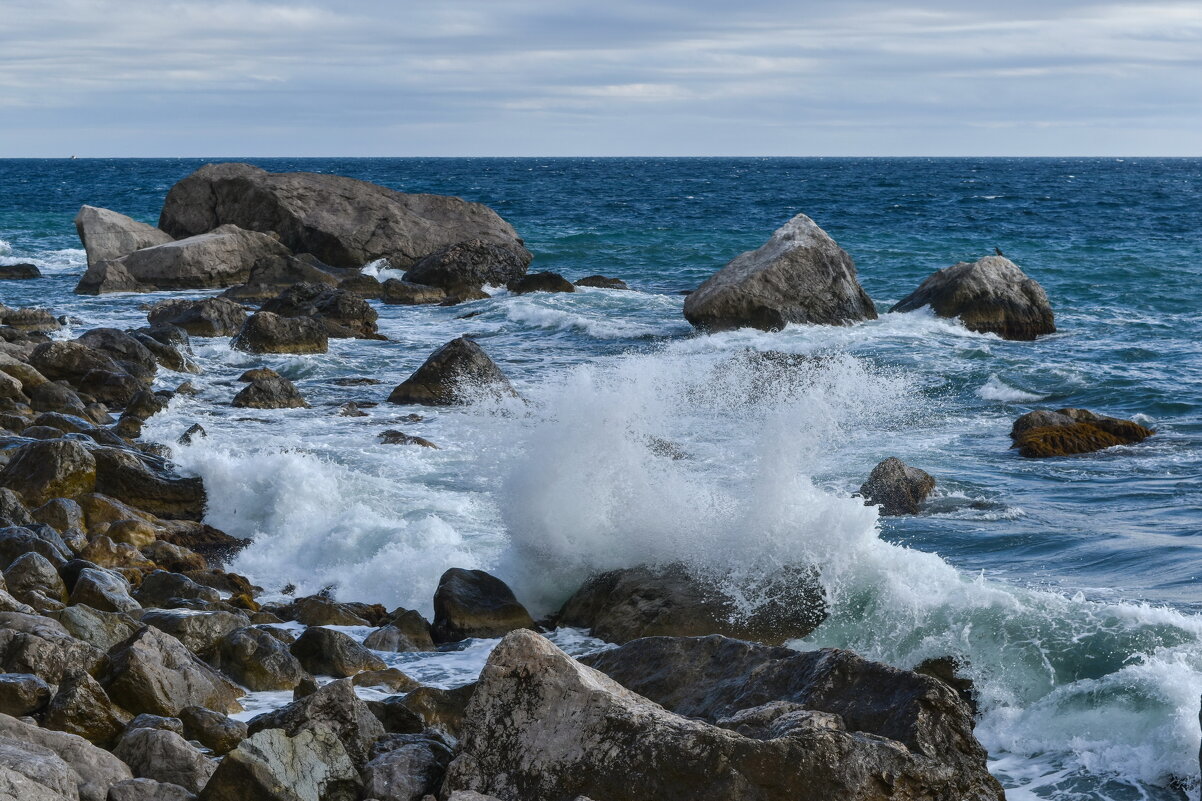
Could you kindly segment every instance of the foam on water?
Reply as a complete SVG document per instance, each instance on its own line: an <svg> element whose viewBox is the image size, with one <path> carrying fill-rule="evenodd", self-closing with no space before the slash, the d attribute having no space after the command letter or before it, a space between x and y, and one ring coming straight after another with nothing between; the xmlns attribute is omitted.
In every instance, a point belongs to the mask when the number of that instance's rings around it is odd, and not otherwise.
<svg viewBox="0 0 1202 801"><path fill-rule="evenodd" d="M977 390L977 395L986 400L994 400L1009 403L1028 403L1041 400L1046 396L1012 387L995 374L991 374L989 380Z"/></svg>

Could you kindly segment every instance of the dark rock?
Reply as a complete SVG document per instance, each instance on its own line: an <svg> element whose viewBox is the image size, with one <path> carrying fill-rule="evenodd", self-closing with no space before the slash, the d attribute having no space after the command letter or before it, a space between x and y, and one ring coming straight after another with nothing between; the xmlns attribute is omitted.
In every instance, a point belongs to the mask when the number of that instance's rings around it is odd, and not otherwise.
<svg viewBox="0 0 1202 801"><path fill-rule="evenodd" d="M288 645L268 630L252 627L246 627L229 632L216 645L210 659L211 664L251 691L284 690L293 690L307 675L299 660L292 654Z"/></svg>
<svg viewBox="0 0 1202 801"><path fill-rule="evenodd" d="M943 682L956 692L975 717L978 711L977 696L974 683L971 679L960 675L962 664L958 659L949 656L930 658L923 661L914 668L914 672L923 675L929 676Z"/></svg>
<svg viewBox="0 0 1202 801"><path fill-rule="evenodd" d="M19 334L46 333L57 331L63 326L50 310L38 308L9 308L0 303L0 325L7 326ZM28 342L29 338L21 338Z"/></svg>
<svg viewBox="0 0 1202 801"><path fill-rule="evenodd" d="M87 409L77 393L64 383L58 382L48 382L32 389L29 394L31 407L35 411L46 411L61 412L82 417L87 414Z"/></svg>
<svg viewBox="0 0 1202 801"><path fill-rule="evenodd" d="M497 397L516 395L504 373L472 339L462 335L436 351L407 379L395 388L387 400L394 404L453 405L467 403L479 394Z"/></svg>
<svg viewBox="0 0 1202 801"><path fill-rule="evenodd" d="M315 692L284 707L254 718L248 726L251 736L268 729L281 729L290 736L296 736L304 731L322 728L329 729L337 735L356 767L361 767L367 761L371 745L385 733L381 724L372 714L364 702L357 697L350 680L341 680L324 685Z"/></svg>
<svg viewBox="0 0 1202 801"><path fill-rule="evenodd" d="M128 639L140 629L142 625L127 614L101 611L86 605L73 605L52 615L72 637L86 643L103 652Z"/></svg>
<svg viewBox="0 0 1202 801"><path fill-rule="evenodd" d="M6 488L0 488L0 519L8 520L10 524L17 526L26 526L36 521L20 496L13 490Z"/></svg>
<svg viewBox="0 0 1202 801"><path fill-rule="evenodd" d="M376 323L378 314L366 301L350 293L318 283L298 283L286 289L277 296L263 304L260 310L291 318L302 317L317 317L324 324L329 337L375 339L379 338Z"/></svg>
<svg viewBox="0 0 1202 801"><path fill-rule="evenodd" d="M125 731L129 732L139 728L168 730L182 736L184 732L184 727L182 719L178 717L170 717L143 713L134 717L126 724Z"/></svg>
<svg viewBox="0 0 1202 801"><path fill-rule="evenodd" d="M421 801L424 797L437 791L452 755L450 749L438 740L426 737L401 735L383 740L373 751L379 752L363 767L364 797L388 801Z"/></svg>
<svg viewBox="0 0 1202 801"><path fill-rule="evenodd" d="M407 693L422 686L419 682L397 668L386 668L381 670L369 670L360 672L351 677L352 684L356 687L371 687L384 690L391 693Z"/></svg>
<svg viewBox="0 0 1202 801"><path fill-rule="evenodd" d="M230 404L237 408L277 409L282 408L308 408L309 405L294 384L288 379L277 375L268 377L255 379L250 384L235 395Z"/></svg>
<svg viewBox="0 0 1202 801"><path fill-rule="evenodd" d="M148 312L148 320L151 326L171 325L182 329L192 336L207 337L233 336L237 334L249 315L241 305L228 299L218 297L195 300L175 299L158 302Z"/></svg>
<svg viewBox="0 0 1202 801"><path fill-rule="evenodd" d="M146 607L162 607L174 599L193 599L209 602L218 602L221 597L217 590L200 584L185 575L159 570L146 575L136 593L137 599Z"/></svg>
<svg viewBox="0 0 1202 801"><path fill-rule="evenodd" d="M28 263L19 263L15 264L0 265L0 280L25 280L39 278L43 276L35 265Z"/></svg>
<svg viewBox="0 0 1202 801"><path fill-rule="evenodd" d="M1056 411L1038 410L1025 414L1016 420L1011 429L1012 447L1018 449L1021 456L1032 458L1043 458L1088 453L1111 447L1137 443L1154 434L1153 430L1132 421L1100 415L1084 409L1065 408ZM0 472L0 484L4 475Z"/></svg>
<svg viewBox="0 0 1202 801"><path fill-rule="evenodd" d="M327 675L339 678L352 676L366 670L383 670L386 664L369 650L344 633L331 629L316 626L306 629L291 647L291 652L306 670L315 675Z"/></svg>
<svg viewBox="0 0 1202 801"><path fill-rule="evenodd" d="M222 293L222 297L239 302L247 302L257 304L270 300L287 288L297 283L304 282L323 284L331 287L339 284L339 278L334 273L334 268L330 268L309 254L302 254L282 261L270 262L258 268L253 268L245 284L232 287Z"/></svg>
<svg viewBox="0 0 1202 801"><path fill-rule="evenodd" d="M128 714L115 707L99 683L87 673L79 671L70 675L60 684L43 717L42 724L45 728L74 734L103 747L108 747L121 735L129 718Z"/></svg>
<svg viewBox="0 0 1202 801"><path fill-rule="evenodd" d="M454 244L422 258L405 274L405 281L416 284L440 287L455 295L464 287L478 288L484 285L504 286L523 277L533 257L521 244L501 244L475 239Z"/></svg>
<svg viewBox="0 0 1202 801"><path fill-rule="evenodd" d="M335 732L325 726L302 730L294 737L277 728L262 730L250 736L224 758L200 796L200 801L338 801L358 801L362 784L357 770Z"/></svg>
<svg viewBox="0 0 1202 801"><path fill-rule="evenodd" d="M146 712L175 717L187 706L202 706L219 711L231 712L241 709L237 701L245 692L200 660L175 638L152 627L146 627L110 651L107 665L101 680L112 699L122 707L134 713Z"/></svg>
<svg viewBox="0 0 1202 801"><path fill-rule="evenodd" d="M382 283L374 276L361 273L357 273L339 281L337 285L338 289L365 300L372 299L381 299L383 294Z"/></svg>
<svg viewBox="0 0 1202 801"><path fill-rule="evenodd" d="M49 702L51 695L50 686L42 679L36 675L24 673L2 673L0 677L0 714L10 715L14 717L24 717L40 710Z"/></svg>
<svg viewBox="0 0 1202 801"><path fill-rule="evenodd" d="M111 357L122 370L148 384L156 372L158 363L153 353L142 343L126 332L112 328L98 328L87 331L74 341Z"/></svg>
<svg viewBox="0 0 1202 801"><path fill-rule="evenodd" d="M477 685L474 683L448 690L429 687L420 687L402 697L387 699L388 715L394 722L402 718L401 713L419 721L418 730L426 729L441 733L454 740L460 737L464 724L465 709Z"/></svg>
<svg viewBox="0 0 1202 801"><path fill-rule="evenodd" d="M528 611L516 599L510 588L502 581L483 571L452 568L442 574L434 596L434 620L430 631L434 641L440 643L455 642L470 638L484 638L497 637L518 628L533 628L534 622Z"/></svg>
<svg viewBox="0 0 1202 801"><path fill-rule="evenodd" d="M918 514L923 502L936 485L935 479L924 471L907 465L896 457L889 457L876 465L858 492L864 497L866 505L879 505L881 514L890 516Z"/></svg>
<svg viewBox="0 0 1202 801"><path fill-rule="evenodd" d="M394 305L416 305L439 304L446 302L451 296L444 288L413 283L392 278L385 281L381 284L381 293L380 298L385 304Z"/></svg>
<svg viewBox="0 0 1202 801"><path fill-rule="evenodd" d="M348 417L365 417L369 416L367 413L362 411L357 403L353 402L349 402L342 404L339 408L339 416Z"/></svg>
<svg viewBox="0 0 1202 801"><path fill-rule="evenodd" d="M171 242L172 237L159 229L108 209L85 205L80 208L74 220L78 235L85 248L89 265L98 264L108 260L121 258L141 249Z"/></svg>
<svg viewBox="0 0 1202 801"><path fill-rule="evenodd" d="M147 778L160 782L180 786L193 793L200 792L216 770L216 763L206 757L179 734L163 729L139 728L128 731L113 750L113 754L127 763L137 778Z"/></svg>
<svg viewBox="0 0 1202 801"><path fill-rule="evenodd" d="M138 613L141 608L140 604L131 597L129 582L117 573L98 568L86 568L79 573L71 593L71 601L72 605L83 604L99 611L106 612Z"/></svg>
<svg viewBox="0 0 1202 801"><path fill-rule="evenodd" d="M201 424L195 423L186 430L178 439L179 444L186 445L191 445L195 438L207 438L207 433Z"/></svg>
<svg viewBox="0 0 1202 801"><path fill-rule="evenodd" d="M184 730L182 734L189 739L198 741L217 756L222 756L237 747L248 735L247 724L200 706L193 706L181 710L180 715Z"/></svg>
<svg viewBox="0 0 1202 801"><path fill-rule="evenodd" d="M200 477L182 477L171 470L165 461L131 451L108 448L97 448L92 451L96 467L95 487L98 492L114 497L137 508L166 519L198 520L203 516L207 497Z"/></svg>
<svg viewBox="0 0 1202 801"><path fill-rule="evenodd" d="M103 657L103 652L71 636L63 626L50 618L14 612L0 613L0 671L8 673L32 673L52 685L59 685L65 677L79 671L93 672Z"/></svg>
<svg viewBox="0 0 1202 801"><path fill-rule="evenodd" d="M242 614L223 611L210 611L202 612L177 609L173 610L150 610L141 615L141 622L159 629L173 636L192 652L204 656L229 634L250 624L249 618Z"/></svg>
<svg viewBox="0 0 1202 801"><path fill-rule="evenodd" d="M962 262L932 274L911 294L894 305L890 312L906 312L929 306L940 317L959 318L968 329L983 333L992 333L1009 340L1032 340L1041 335L1055 332L1054 315L1046 294L1041 286L1011 261L1001 256L987 256L975 262Z"/></svg>
<svg viewBox="0 0 1202 801"><path fill-rule="evenodd" d="M42 536L31 527L7 527L0 530L0 569L6 569L17 560L29 553L34 552L42 556L56 566L64 563L69 552L55 531L55 538L51 539Z"/></svg>
<svg viewBox="0 0 1202 801"><path fill-rule="evenodd" d="M314 595L295 599L286 608L287 616L307 626L370 626L370 622L356 613L350 606L337 602L330 598L322 595Z"/></svg>
<svg viewBox="0 0 1202 801"><path fill-rule="evenodd" d="M321 321L310 317L282 317L269 312L257 312L249 317L238 334L231 343L231 347L253 353L325 353L328 349L328 335L325 327Z"/></svg>
<svg viewBox="0 0 1202 801"><path fill-rule="evenodd" d="M746 327L775 331L791 323L841 325L877 318L873 304L858 283L853 259L807 216L799 214L775 232L766 244L756 250L739 255L687 296L684 306L685 318L696 327L706 330L722 330Z"/></svg>
<svg viewBox="0 0 1202 801"><path fill-rule="evenodd" d="M430 632L430 626L420 614L412 610L402 610L403 614L394 618L392 622L374 631L365 638L363 645L371 650L390 652L412 652L434 650L434 645Z"/></svg>
<svg viewBox="0 0 1202 801"><path fill-rule="evenodd" d="M575 292L575 286L561 275L551 272L540 272L529 274L508 284L508 289L515 294L524 294L534 292L546 292L559 293Z"/></svg>
<svg viewBox="0 0 1202 801"><path fill-rule="evenodd" d="M390 429L382 432L378 435L382 444L393 445L417 445L423 447L434 449L439 449L439 446L424 438L407 434L402 431L394 429Z"/></svg>
<svg viewBox="0 0 1202 801"><path fill-rule="evenodd" d="M616 290L629 290L629 286L621 279L608 277L601 275L592 275L580 279L575 282L575 286L598 288Z"/></svg>

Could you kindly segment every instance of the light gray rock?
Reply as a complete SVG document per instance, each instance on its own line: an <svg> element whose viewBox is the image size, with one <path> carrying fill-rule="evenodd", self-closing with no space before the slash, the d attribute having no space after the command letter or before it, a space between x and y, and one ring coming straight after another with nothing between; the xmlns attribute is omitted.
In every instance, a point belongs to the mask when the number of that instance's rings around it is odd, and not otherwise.
<svg viewBox="0 0 1202 801"><path fill-rule="evenodd" d="M356 801L360 797L361 779L336 733L327 727L303 730L292 737L280 729L268 729L252 735L226 756L200 795L202 801Z"/></svg>
<svg viewBox="0 0 1202 801"><path fill-rule="evenodd" d="M101 680L113 701L132 713L148 712L166 716L177 716L182 709L189 706L201 706L227 713L241 710L237 699L246 694L243 690L192 654L179 640L152 627L147 627L109 651L107 666Z"/></svg>
<svg viewBox="0 0 1202 801"><path fill-rule="evenodd" d="M85 568L79 574L71 594L71 605L83 604L98 611L107 612L133 613L141 609L140 604L132 598L128 581L118 574L99 568Z"/></svg>
<svg viewBox="0 0 1202 801"><path fill-rule="evenodd" d="M7 715L0 714L0 740L6 739L47 749L68 765L77 776L79 801L105 801L109 787L115 783L132 777L130 770L122 761L108 752L93 745L81 737L71 734L43 729Z"/></svg>
<svg viewBox="0 0 1202 801"><path fill-rule="evenodd" d="M52 750L35 744L8 737L0 737L0 799L7 801L77 801L79 797L79 778L75 771Z"/></svg>
<svg viewBox="0 0 1202 801"><path fill-rule="evenodd" d="M358 698L349 680L340 680L322 686L315 692L299 699L284 707L254 718L248 725L251 736L269 729L281 729L291 736L313 729L328 729L336 734L353 763L359 767L367 762L372 744L385 734L383 727L364 702Z"/></svg>
<svg viewBox="0 0 1202 801"><path fill-rule="evenodd" d="M89 265L98 264L108 260L121 258L141 249L171 242L172 237L158 228L135 220L127 216L111 210L87 205L83 205L74 220L79 237L85 248Z"/></svg>
<svg viewBox="0 0 1202 801"><path fill-rule="evenodd" d="M234 630L248 626L250 622L249 618L243 614L224 611L199 611L177 609L173 610L153 610L145 612L140 618L142 623L153 626L175 637L194 653L200 655L207 654L221 639Z"/></svg>
<svg viewBox="0 0 1202 801"><path fill-rule="evenodd" d="M419 801L438 789L452 755L448 747L437 740L421 736L402 735L381 740L373 750L376 754L363 769L364 796L382 801Z"/></svg>
<svg viewBox="0 0 1202 801"><path fill-rule="evenodd" d="M72 637L85 642L102 651L107 651L115 645L127 639L139 630L142 626L128 614L102 611L85 604L70 606L60 612L52 613L54 617Z"/></svg>
<svg viewBox="0 0 1202 801"><path fill-rule="evenodd" d="M135 776L180 786L194 793L198 793L210 779L218 764L205 756L180 735L164 729L137 728L126 732L112 752L130 767Z"/></svg>
<svg viewBox="0 0 1202 801"><path fill-rule="evenodd" d="M50 618L14 612L0 613L0 670L13 673L32 673L52 685L58 685L65 676L81 670L91 672L98 666L104 653L86 643L72 637L62 625Z"/></svg>
<svg viewBox="0 0 1202 801"><path fill-rule="evenodd" d="M49 685L36 675L19 673L2 673L0 677L0 713L18 717L23 717L41 709L48 703L51 693Z"/></svg>

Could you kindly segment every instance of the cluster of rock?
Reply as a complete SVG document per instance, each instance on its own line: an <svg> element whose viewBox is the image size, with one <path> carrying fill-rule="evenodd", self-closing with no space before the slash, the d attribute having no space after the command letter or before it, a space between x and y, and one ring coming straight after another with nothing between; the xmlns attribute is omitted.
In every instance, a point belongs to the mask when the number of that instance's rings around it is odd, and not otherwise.
<svg viewBox="0 0 1202 801"><path fill-rule="evenodd" d="M1064 408L1056 411L1036 410L1023 415L1014 422L1010 434L1014 447L1023 457L1040 458L1088 453L1116 446L1138 443L1152 435L1154 431L1136 422L1097 414L1085 409Z"/></svg>

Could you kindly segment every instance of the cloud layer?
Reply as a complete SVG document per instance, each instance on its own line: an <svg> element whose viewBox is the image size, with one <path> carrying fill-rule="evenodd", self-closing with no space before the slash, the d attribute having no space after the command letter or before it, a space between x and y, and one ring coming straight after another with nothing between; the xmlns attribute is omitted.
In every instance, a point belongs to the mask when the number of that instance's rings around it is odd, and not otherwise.
<svg viewBox="0 0 1202 801"><path fill-rule="evenodd" d="M1202 152L1202 11L1197 2L1132 3L917 0L912 4L767 0L669 2L652 0L583 3L576 0L468 0L281 3L124 0L0 0L0 156L119 155L1086 155L1196 155Z"/></svg>

